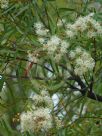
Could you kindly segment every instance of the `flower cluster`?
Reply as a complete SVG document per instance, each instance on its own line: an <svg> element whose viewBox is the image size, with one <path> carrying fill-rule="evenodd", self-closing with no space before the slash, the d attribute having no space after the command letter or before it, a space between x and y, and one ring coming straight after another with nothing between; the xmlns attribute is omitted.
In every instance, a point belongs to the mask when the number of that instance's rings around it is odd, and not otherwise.
<svg viewBox="0 0 102 136"><path fill-rule="evenodd" d="M2 9L4 9L8 7L9 1L10 0L0 0L0 4L2 5L0 5Z"/></svg>
<svg viewBox="0 0 102 136"><path fill-rule="evenodd" d="M34 95L32 98L33 101L35 106L38 107L44 107L51 108L52 110L53 106L53 102L48 92L44 90L42 90L40 95L38 94Z"/></svg>
<svg viewBox="0 0 102 136"><path fill-rule="evenodd" d="M29 51L28 52L28 60L32 62L37 63L38 61L38 54L33 52L33 53Z"/></svg>
<svg viewBox="0 0 102 136"><path fill-rule="evenodd" d="M61 127L61 120L57 119L59 118L55 116L55 117L51 115L51 111L53 107L53 102L51 98L50 97L50 96L47 91L43 90L40 95L36 94L32 97L33 102L32 109L30 111L24 112L20 115L21 128L21 132L25 132L27 131L32 132L47 131L53 127L55 121L57 127L59 127L57 128ZM56 118L55 119L55 120L52 119Z"/></svg>
<svg viewBox="0 0 102 136"><path fill-rule="evenodd" d="M62 27L64 24L65 26L66 20L64 19L59 19L57 23L58 28L59 27Z"/></svg>
<svg viewBox="0 0 102 136"><path fill-rule="evenodd" d="M75 50L70 52L69 56L73 61L74 59L75 69L74 70L76 75L82 75L89 71L90 71L94 68L95 64L95 62L93 58L92 58L90 54L80 47L77 47Z"/></svg>
<svg viewBox="0 0 102 136"><path fill-rule="evenodd" d="M47 130L51 128L52 126L52 118L50 112L49 114L49 109L45 108L40 108L34 111L29 111L25 113L25 112L21 114L20 118L21 122L21 130L22 132L26 131L37 132L43 130Z"/></svg>
<svg viewBox="0 0 102 136"><path fill-rule="evenodd" d="M68 42L65 40L60 39L58 36L54 35L52 36L51 36L49 40L47 42L43 47L44 50L47 50L48 54L48 55L53 56L55 57L53 58L57 61L59 61L64 54L67 53L67 50L69 47L70 46Z"/></svg>
<svg viewBox="0 0 102 136"><path fill-rule="evenodd" d="M68 53L70 58L69 63L72 63L73 58L74 60L74 66L75 74L80 75L82 75L87 72L92 70L95 64L94 60L88 52L84 50L80 47L76 48L75 50L71 50L69 54L69 50L71 47L71 45L74 41L71 40L77 40L79 36L79 41L80 39L80 37L87 39L89 38L93 38L102 34L102 28L99 22L97 21L93 18L94 14L95 13L90 13L89 15L82 17L81 16L72 24L67 24L65 19L59 20L58 19L57 26L60 29L58 30L62 30L60 27L66 27L66 31L64 28L63 34L64 32L65 36L62 36L60 32L61 31L58 31L59 33L55 35L51 35L50 33L41 22L38 22L34 24L34 28L35 28L39 43L43 46L41 46L43 50L43 52L44 50L51 59L52 57L54 61L58 62L62 60L64 55L68 56Z"/></svg>
<svg viewBox="0 0 102 136"><path fill-rule="evenodd" d="M94 18L93 20L94 13L92 13L84 17L80 17L76 20L74 24L68 24L66 25L67 29L66 31L67 37L72 38L75 36L80 35L84 32L86 32L86 36L89 38L96 37L96 36L100 36L102 33L102 28L100 24L99 25L99 21L98 23Z"/></svg>
<svg viewBox="0 0 102 136"><path fill-rule="evenodd" d="M44 26L41 22L38 22L34 24L35 31L38 36L38 41L41 42L39 43L43 45L43 50L47 51L48 55L53 56L56 61L60 60L62 56L66 53L68 48L69 48L69 42L61 38L56 35L50 35L49 31ZM59 23L61 23L60 21Z"/></svg>
<svg viewBox="0 0 102 136"><path fill-rule="evenodd" d="M45 27L42 22L38 22L34 24L35 31L38 36L46 36L49 30L45 28Z"/></svg>

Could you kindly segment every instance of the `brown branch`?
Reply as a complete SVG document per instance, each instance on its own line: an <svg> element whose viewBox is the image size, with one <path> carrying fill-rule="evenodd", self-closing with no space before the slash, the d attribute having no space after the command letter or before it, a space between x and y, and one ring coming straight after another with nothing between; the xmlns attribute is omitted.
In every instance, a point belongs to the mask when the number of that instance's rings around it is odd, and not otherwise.
<svg viewBox="0 0 102 136"><path fill-rule="evenodd" d="M99 102L102 102L102 96L97 94L95 94L93 90L91 91L89 91L90 89L90 87L88 91L88 88L87 87L83 82L80 77L74 74L74 72L69 70L63 65L61 64L60 66L66 70L67 70L69 71L72 76L69 80L73 80L76 81L81 88L80 90L79 88L79 90L83 96L86 96L91 99L95 100Z"/></svg>
<svg viewBox="0 0 102 136"><path fill-rule="evenodd" d="M43 67L50 72L53 73L53 70L52 70L45 66L41 64L37 63L33 61L27 60L29 59L17 57L15 58L11 56L8 56L10 57L6 60L9 61L13 61L10 59L15 59L16 60L28 62L39 65L39 66ZM4 56L0 54L1 57L5 57Z"/></svg>
<svg viewBox="0 0 102 136"><path fill-rule="evenodd" d="M68 70L69 69L67 68L63 65L61 64L60 66L66 70L67 70L69 71L72 76L72 80L76 81L80 86L81 88L81 90L79 90L84 97L85 95L89 98L97 101L102 102L102 96L99 95L94 93L93 91L89 91L86 86L80 78L80 77L75 75L73 72L73 71ZM41 64L36 63L31 61L30 60L18 57L17 56L16 60L24 61L31 62L34 64L41 65L39 66L43 67L50 72L53 73L53 71L47 67ZM14 57L9 57L12 59L14 59ZM21 77L24 78L26 77ZM39 76L38 78L40 78ZM37 80L37 77L36 78Z"/></svg>
<svg viewBox="0 0 102 136"><path fill-rule="evenodd" d="M80 78L81 77L75 76L74 77L74 78L78 83L81 87L81 90L79 90L83 96L87 96L89 98L97 101L102 102L102 96L99 95L94 93L94 91L88 91L90 90L86 89L86 85L84 84Z"/></svg>

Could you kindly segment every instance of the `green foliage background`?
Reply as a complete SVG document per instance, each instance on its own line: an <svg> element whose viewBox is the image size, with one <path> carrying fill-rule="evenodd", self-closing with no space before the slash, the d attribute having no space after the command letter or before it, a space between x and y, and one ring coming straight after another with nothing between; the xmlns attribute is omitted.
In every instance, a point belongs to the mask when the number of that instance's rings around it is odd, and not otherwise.
<svg viewBox="0 0 102 136"><path fill-rule="evenodd" d="M40 66L43 65L34 66L31 72L32 78L30 79L24 76L24 73L26 69L27 59L27 50L34 51L38 46L39 48L39 43L37 42L37 38L35 34L33 25L35 21L41 20L49 29L52 34L56 33L56 19L65 17L69 22L73 22L75 20L75 16L86 15L93 11L96 12L96 19L101 23L102 15L102 0L88 0L84 1L80 0L25 0L11 0L8 9L0 9L0 74L2 77L0 80L0 136L22 136L22 134L16 130L16 127L19 122L13 122L12 120L17 113L21 113L25 108L27 104L28 97L31 91L37 92L43 87L47 85L42 81L37 79L38 73L42 73L46 77L47 70L43 67ZM102 136L102 103L95 101L87 99L89 98L83 97L80 98L75 95L73 100L70 99L73 94L65 91L63 87L63 81L60 77L59 73L59 69L56 65L52 64L52 66L57 76L57 82L50 81L47 83L51 97L55 92L60 92L63 94L62 99L63 99L62 104L66 95L68 96L67 100L65 104L70 106L70 111L68 111L68 116L65 116L64 120L66 120L66 127L59 130L53 129L50 135L53 136L77 136L75 135L82 136ZM72 117L75 113L76 115L75 110L71 110L71 109L76 108L77 109L80 105L82 110L84 105L88 106L87 112L83 118L80 111L79 119L78 119L69 126L68 123ZM97 78L98 82L93 86L98 94L102 95L102 63L100 63L98 67L100 68L99 75ZM99 41L98 50L102 60L102 46ZM99 10L97 7L89 6L96 2L100 3L101 7ZM26 133L25 136L36 136L34 134L30 134ZM42 136L48 134L38 134ZM7 85L4 88L4 82ZM44 55L42 53L40 57Z"/></svg>

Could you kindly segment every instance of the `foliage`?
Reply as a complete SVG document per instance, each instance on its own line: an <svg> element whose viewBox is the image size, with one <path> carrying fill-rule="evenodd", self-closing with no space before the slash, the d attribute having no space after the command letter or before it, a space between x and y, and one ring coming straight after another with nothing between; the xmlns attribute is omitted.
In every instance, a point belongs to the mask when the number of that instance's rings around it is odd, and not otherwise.
<svg viewBox="0 0 102 136"><path fill-rule="evenodd" d="M75 37L71 36L71 32L68 38L65 32L69 33L67 29L76 33L75 29L72 30L72 26L75 24L79 17L87 17L91 12L92 17L88 18L91 20L95 20L96 21L94 26L97 28L97 22L101 24L102 10L102 1L100 0L97 1L93 0L12 0L6 1L0 0L0 70L0 136L68 136L96 136L94 135L101 136L102 132L102 46L101 44L102 40L102 36L101 25L98 30L101 34L97 35L96 32L94 36L89 33L88 38L86 33L90 30L85 29L82 33L78 31ZM53 108L49 110L51 115L46 114L46 118L53 118L53 126L48 131L44 130L27 132L22 133L20 128L22 113L27 113L27 111L33 112L39 109L39 107L48 108ZM76 65L75 61L78 56L73 56L76 58L70 58L77 47L81 49L82 55L85 53L88 54L84 59L91 60L89 64L93 63L93 67L83 72L83 66L77 74L74 70ZM60 50L58 38L67 42L62 44L68 46L62 49L62 56L60 56ZM40 96L43 90L49 93L43 98ZM51 103L51 97L53 100L54 105L47 107L47 104ZM58 48L54 47L51 42L54 44L58 44ZM70 28L68 25L66 29L66 23L70 23ZM39 26L42 27L43 30L39 30ZM60 127L56 127L58 122ZM41 110L41 114L45 109ZM92 15L93 11L95 15ZM53 43L53 37L55 40ZM55 120L57 118L57 124ZM41 31L43 33L41 36ZM37 98L34 97L37 95Z"/></svg>

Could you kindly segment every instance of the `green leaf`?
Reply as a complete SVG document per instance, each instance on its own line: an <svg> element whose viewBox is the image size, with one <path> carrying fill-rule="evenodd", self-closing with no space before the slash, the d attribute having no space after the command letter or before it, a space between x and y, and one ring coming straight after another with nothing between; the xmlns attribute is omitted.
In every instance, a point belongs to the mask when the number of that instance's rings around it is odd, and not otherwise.
<svg viewBox="0 0 102 136"><path fill-rule="evenodd" d="M2 77L0 77L0 90L1 92L4 84L4 78Z"/></svg>

